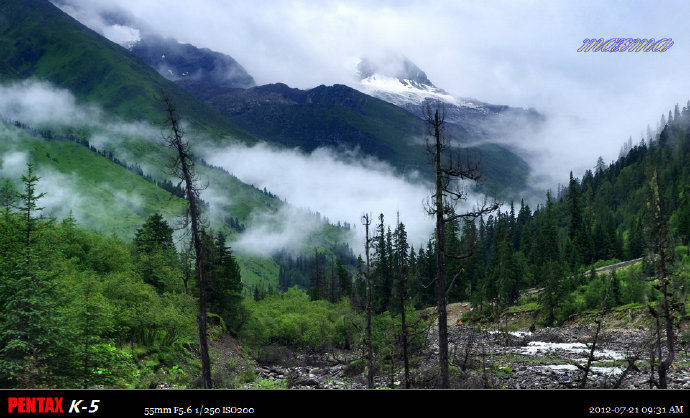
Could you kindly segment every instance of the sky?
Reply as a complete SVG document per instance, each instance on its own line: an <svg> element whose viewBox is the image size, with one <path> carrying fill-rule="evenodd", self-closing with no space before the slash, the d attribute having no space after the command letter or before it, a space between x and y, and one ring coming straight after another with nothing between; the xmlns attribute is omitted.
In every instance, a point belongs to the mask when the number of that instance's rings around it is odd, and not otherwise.
<svg viewBox="0 0 690 418"><path fill-rule="evenodd" d="M690 80L685 71L690 65L690 24L690 3L682 1L498 1L486 2L423 0L397 1L304 1L144 0L64 0L74 5L67 9L93 28L119 41L134 36L127 28L105 27L93 12L120 8L163 35L231 55L261 84L281 82L304 90L322 84L354 84L354 66L359 57L393 52L405 55L423 69L434 84L459 97L469 97L486 102L534 109L548 116L555 126L528 148L534 152L545 149L557 168L568 162L577 172L594 165L599 154L608 162L615 159L622 143L631 136L636 143L649 123L654 129L659 118L676 104L685 105L690 96ZM664 53L577 53L585 38L617 38L673 38L674 45Z"/></svg>
<svg viewBox="0 0 690 418"><path fill-rule="evenodd" d="M507 1L380 0L322 1L269 0L265 1L185 0L62 0L64 10L97 31L121 43L137 37L131 28L106 26L97 14L109 10L124 10L159 34L228 54L237 60L259 84L281 82L302 89L338 83L356 87L354 68L359 57L390 53L403 54L421 68L435 85L458 97L470 97L488 103L535 109L546 116L546 123L539 133L520 134L510 139L532 166L534 175L546 188L566 183L571 169L578 178L602 156L607 163L616 159L621 145L631 137L636 144L650 125L654 131L658 120L678 103L682 109L690 98L690 24L690 2L680 1ZM672 38L674 45L664 53L577 52L585 38ZM322 211L323 199L310 200L294 186L287 186L266 169L261 179L253 179L296 205ZM277 153L258 147L261 156L281 159L276 166L295 157L289 152ZM304 162L304 172L321 168L312 154ZM238 159L227 159L229 172L240 172ZM340 210L334 209L326 216L353 223L353 219L339 219ZM314 170L302 180L320 178ZM398 207L412 204L412 200L389 205ZM354 203L341 203L357 214ZM352 192L352 187L344 187L340 196ZM348 168L356 171L367 165L357 164Z"/></svg>

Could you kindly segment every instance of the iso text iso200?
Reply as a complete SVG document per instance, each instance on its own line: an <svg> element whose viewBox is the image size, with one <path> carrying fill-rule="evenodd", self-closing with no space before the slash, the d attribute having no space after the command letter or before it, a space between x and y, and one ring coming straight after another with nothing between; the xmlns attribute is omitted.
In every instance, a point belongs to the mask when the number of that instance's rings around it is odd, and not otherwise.
<svg viewBox="0 0 690 418"><path fill-rule="evenodd" d="M254 414L254 408L250 407L236 407L232 406L214 407L199 407L193 408L191 405L186 407L148 407L144 408L144 415L170 414L174 414L182 416L188 414L212 416L218 414L230 414L235 415L240 414L245 415Z"/></svg>

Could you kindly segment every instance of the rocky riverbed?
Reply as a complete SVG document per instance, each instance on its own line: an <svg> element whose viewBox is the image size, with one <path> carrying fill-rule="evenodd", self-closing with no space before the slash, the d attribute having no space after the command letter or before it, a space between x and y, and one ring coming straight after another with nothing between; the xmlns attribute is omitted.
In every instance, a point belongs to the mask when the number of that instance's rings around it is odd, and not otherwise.
<svg viewBox="0 0 690 418"><path fill-rule="evenodd" d="M556 328L544 328L531 331L507 332L483 330L468 326L454 326L449 328L449 347L453 365L452 386L458 388L549 389L563 389L579 387L596 388L648 389L650 377L657 379L656 372L650 374L650 330L641 328L634 329L612 328L601 331L593 354L591 348L596 329L593 325ZM344 351L333 351L326 353L308 354L284 353L287 360L276 364L259 364L256 368L258 380L265 382L275 382L276 386L305 389L366 389L363 364L359 353ZM437 365L438 347L436 330L431 327L425 348L415 357L414 371L411 376L414 388L431 388L437 385ZM690 389L690 357L681 349L676 355L676 361L668 373L668 387L672 389ZM378 388L399 387L403 382L402 365L388 362L378 371L375 383ZM590 366L584 379L588 361Z"/></svg>

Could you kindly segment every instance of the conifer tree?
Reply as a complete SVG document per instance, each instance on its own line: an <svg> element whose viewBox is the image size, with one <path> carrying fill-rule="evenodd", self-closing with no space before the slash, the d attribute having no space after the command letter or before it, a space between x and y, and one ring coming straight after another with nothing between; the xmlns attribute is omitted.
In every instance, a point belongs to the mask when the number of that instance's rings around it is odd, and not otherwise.
<svg viewBox="0 0 690 418"><path fill-rule="evenodd" d="M410 389L410 377L408 343L409 338L406 314L408 299L408 291L409 261L408 254L409 246L407 240L407 235L404 224L398 221L394 236L393 253L393 263L395 267L395 293L397 294L398 306L392 311L400 313L401 319L401 332L404 372L404 380L405 388Z"/></svg>
<svg viewBox="0 0 690 418"><path fill-rule="evenodd" d="M374 388L374 365L373 350L372 327L372 285L371 280L370 247L371 243L369 233L369 228L371 224L370 214L364 214L362 217L362 223L365 227L365 253L366 261L364 274L366 283L366 335L367 357L367 386L370 390Z"/></svg>
<svg viewBox="0 0 690 418"><path fill-rule="evenodd" d="M205 271L207 275L207 291L208 309L222 318L230 334L236 335L240 328L246 320L248 314L243 304L243 287L240 270L231 250L226 243L226 234L219 232L213 237L203 232Z"/></svg>
<svg viewBox="0 0 690 418"><path fill-rule="evenodd" d="M5 214L5 222L10 221L10 236L1 237L5 240L14 241L17 245L5 246L10 250L1 256L3 269L0 273L0 294L3 298L0 313L0 381L4 387L14 386L21 383L25 387L40 387L48 384L50 375L49 371L56 363L61 346L58 342L63 331L59 326L55 308L55 274L50 265L54 248L48 242L42 242L44 230L51 221L39 218L42 208L38 206L38 201L46 194L37 192L36 187L40 179L35 173L33 164L28 162L26 174L22 175L23 191L17 194L16 218L12 213Z"/></svg>
<svg viewBox="0 0 690 418"><path fill-rule="evenodd" d="M145 282L151 284L160 292L171 290L179 284L173 272L179 267L179 257L173 243L173 230L159 212L150 216L146 221L135 233L134 243L139 262L139 269Z"/></svg>

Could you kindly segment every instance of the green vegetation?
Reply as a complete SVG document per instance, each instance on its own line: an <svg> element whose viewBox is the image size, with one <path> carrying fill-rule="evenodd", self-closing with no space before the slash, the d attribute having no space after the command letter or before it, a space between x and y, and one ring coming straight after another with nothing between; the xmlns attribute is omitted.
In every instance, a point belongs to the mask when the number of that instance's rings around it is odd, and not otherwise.
<svg viewBox="0 0 690 418"><path fill-rule="evenodd" d="M20 190L15 189L9 181L5 181L0 194L2 209L0 220L0 294L4 302L0 316L0 386L5 387L91 387L98 386L131 388L155 386L162 378L166 384L189 386L200 370L190 349L196 345L195 325L198 308L194 283L188 276L193 268L174 248L172 236L173 230L159 213L150 216L136 231L134 241L127 243L112 235L108 237L79 227L72 216L60 221L42 215L41 201L49 195L37 192L40 181L33 164L29 164ZM209 309L219 320L216 328L236 334L246 318L239 269L222 235L209 232L205 243Z"/></svg>
<svg viewBox="0 0 690 418"><path fill-rule="evenodd" d="M273 345L280 345L301 350L318 350L326 346L347 347L351 346L355 337L354 313L348 302L344 301L334 304L321 300L313 300L302 290L293 286L286 293L271 295L261 300L248 303L248 308L251 313L251 317L241 333L243 340L251 346L259 349Z"/></svg>
<svg viewBox="0 0 690 418"><path fill-rule="evenodd" d="M82 102L99 104L108 112L128 120L145 120L157 126L160 121L160 108L156 99L162 90L167 91L177 104L180 111L195 129L218 135L228 135L251 140L251 136L234 125L211 108L200 103L180 87L160 76L157 72L124 48L109 41L77 22L46 0L1 0L0 7L3 21L13 23L0 26L0 49L5 51L0 68L0 81L33 78L48 81L60 87L68 89Z"/></svg>

